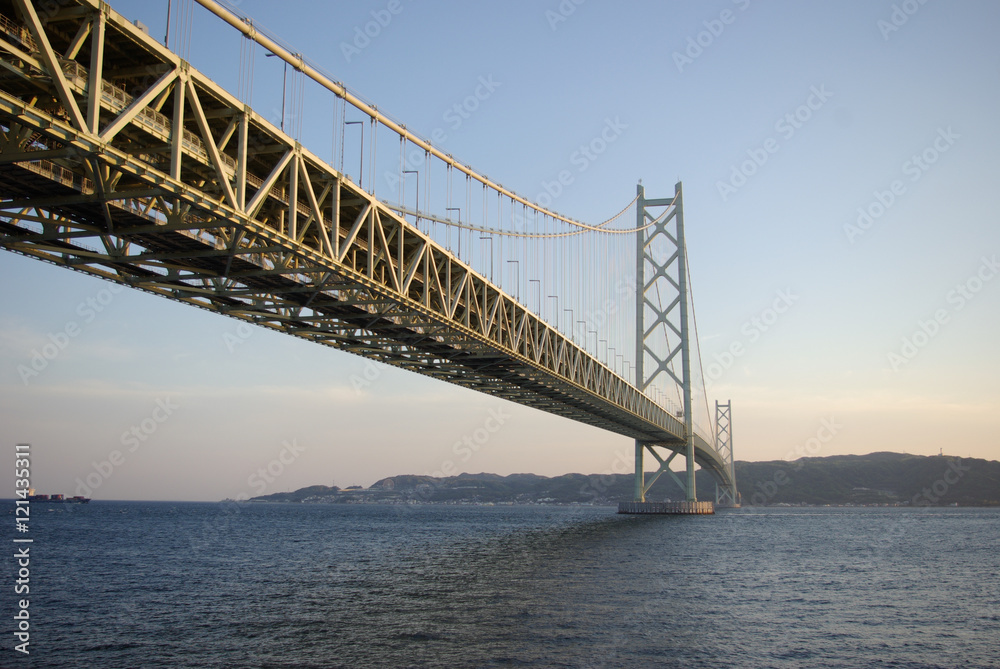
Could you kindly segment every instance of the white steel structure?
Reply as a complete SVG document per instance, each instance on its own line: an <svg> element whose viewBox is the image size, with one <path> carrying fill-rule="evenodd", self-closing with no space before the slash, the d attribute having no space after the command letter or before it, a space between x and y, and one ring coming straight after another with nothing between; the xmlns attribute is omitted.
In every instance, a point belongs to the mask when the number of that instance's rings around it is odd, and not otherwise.
<svg viewBox="0 0 1000 669"><path fill-rule="evenodd" d="M716 400L715 404L716 410L715 422L716 428L716 448L723 460L729 463L730 471L728 480L717 481L715 505L722 507L738 507L741 503L740 495L735 484L735 471L733 445L732 409L730 400L723 404Z"/></svg>
<svg viewBox="0 0 1000 669"><path fill-rule="evenodd" d="M692 432L688 415L679 416L605 364L407 220L406 213L381 201L107 6L96 0L66 0L57 4L20 0L0 0L0 247L32 257L594 425L650 445L679 449L723 480L731 480L731 469L712 443ZM412 143L502 197L559 221L577 223L520 198L415 136L216 3L197 0L255 41L341 98L373 128L398 132L401 144Z"/></svg>

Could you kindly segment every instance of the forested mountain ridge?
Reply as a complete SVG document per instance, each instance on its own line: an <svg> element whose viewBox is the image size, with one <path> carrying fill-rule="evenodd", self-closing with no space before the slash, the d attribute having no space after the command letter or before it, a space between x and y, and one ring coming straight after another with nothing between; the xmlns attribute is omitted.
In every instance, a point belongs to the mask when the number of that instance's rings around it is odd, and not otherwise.
<svg viewBox="0 0 1000 669"><path fill-rule="evenodd" d="M1000 461L944 456L922 456L882 452L859 456L853 455L803 458L794 461L736 462L736 479L745 505L892 505L915 506L935 505L988 506L1000 505ZM354 486L345 489L320 485L253 498L257 501L286 502L398 503L576 503L612 504L633 499L634 481L633 474L569 474L553 477L525 474L502 475L465 473L450 477L404 475L385 478L366 488ZM683 493L671 478L663 475L649 493L647 500L684 499ZM714 499L715 483L708 472L698 471L697 486L700 499Z"/></svg>

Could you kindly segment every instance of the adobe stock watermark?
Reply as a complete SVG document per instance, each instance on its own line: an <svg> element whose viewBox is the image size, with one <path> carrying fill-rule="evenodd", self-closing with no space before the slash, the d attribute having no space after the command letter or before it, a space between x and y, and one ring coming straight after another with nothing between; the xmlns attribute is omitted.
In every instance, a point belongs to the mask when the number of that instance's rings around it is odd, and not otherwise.
<svg viewBox="0 0 1000 669"><path fill-rule="evenodd" d="M452 453L464 463L469 461L487 445L494 435L501 431L513 415L505 412L502 405L488 410L486 417L481 425L454 442L452 446ZM418 485L408 497L409 503L429 502L436 491L444 486L446 478L460 474L454 457L444 460L438 470L426 474L436 479L433 483ZM383 489L394 489L394 481L390 478L383 483ZM396 506L397 510L406 511L410 507L406 504Z"/></svg>
<svg viewBox="0 0 1000 669"><path fill-rule="evenodd" d="M227 332L223 333L222 338L224 344L230 353L235 353L237 347L246 342L254 334L254 329L249 322L240 321L233 332Z"/></svg>
<svg viewBox="0 0 1000 669"><path fill-rule="evenodd" d="M572 337L579 337L585 341L588 332L599 331L623 310L622 302L635 295L636 286L635 275L629 274L617 280L615 284L613 293L600 304L584 312L582 319L573 323L571 329ZM592 351L596 358L597 351Z"/></svg>
<svg viewBox="0 0 1000 669"><path fill-rule="evenodd" d="M743 323L740 328L740 333L744 337L733 340L727 348L720 353L714 353L712 360L705 369L705 377L706 389L710 388L712 384L723 376L748 349L748 345L756 342L777 323L781 316L786 313L799 300L799 296L793 293L790 288L778 291L770 306L766 308Z"/></svg>
<svg viewBox="0 0 1000 669"><path fill-rule="evenodd" d="M481 108L482 103L486 102L504 84L495 80L493 73L479 76L469 95L445 109L441 116L445 125L436 127L429 135L428 140L438 147L447 142L450 136L448 130L455 132ZM427 151L413 145L403 156L403 171L413 171L424 166L428 159ZM398 188L401 178L400 172L386 170L383 175L387 185L391 188Z"/></svg>
<svg viewBox="0 0 1000 669"><path fill-rule="evenodd" d="M892 5L892 10L888 19L878 19L876 25L883 37L884 41L888 41L891 35L901 29L920 9L929 0L904 0L902 3Z"/></svg>
<svg viewBox="0 0 1000 669"><path fill-rule="evenodd" d="M990 258L983 256L977 269L972 275L949 290L945 298L947 303L951 308L940 308L934 311L930 318L918 320L916 328L910 335L903 337L899 349L888 352L887 359L892 371L897 372L911 361L940 334L942 328L950 322L952 315L964 309L1000 271L1000 265L994 253Z"/></svg>
<svg viewBox="0 0 1000 669"><path fill-rule="evenodd" d="M579 145L569 157L569 163L575 168L575 172L569 169L560 170L552 181L543 180L541 185L543 189L535 198L535 202L542 207L547 208L563 193L565 188L573 184L577 175L586 172L595 161L607 151L612 144L618 140L629 126L621 121L617 115L614 119L606 118L602 130L588 142Z"/></svg>
<svg viewBox="0 0 1000 669"><path fill-rule="evenodd" d="M148 416L121 433L119 441L125 450L116 449L109 452L107 458L99 462L92 460L92 470L84 478L76 477L77 488L75 492L77 496L91 497L106 481L110 479L116 470L127 462L129 455L137 452L181 406L174 403L174 397L156 399L156 405Z"/></svg>
<svg viewBox="0 0 1000 669"><path fill-rule="evenodd" d="M781 148L781 142L774 137L768 137L757 147L750 148L746 152L747 158L737 165L733 164L727 181L717 180L716 187L724 203L746 184ZM775 131L784 142L791 140L805 125L834 95L825 85L812 86L804 102L777 119L773 126Z"/></svg>
<svg viewBox="0 0 1000 669"><path fill-rule="evenodd" d="M939 503L953 486L957 484L966 473L972 470L971 466L964 466L961 459L955 459L950 461L948 466L943 475L929 486L925 487L911 498L910 504L914 506L926 506Z"/></svg>
<svg viewBox="0 0 1000 669"><path fill-rule="evenodd" d="M466 434L459 440L454 442L452 446L452 453L464 463L469 461L472 457L488 444L492 437L504 427L512 416L501 405L489 410L481 426ZM453 476L458 473L454 460L448 460L442 463L441 469L429 475L436 477L444 477Z"/></svg>
<svg viewBox="0 0 1000 669"><path fill-rule="evenodd" d="M730 9L725 9L720 12L719 17L703 21L704 30L699 31L696 35L687 37L686 45L683 51L674 51L672 55L673 61L679 73L683 73L685 67L692 64L704 53L706 49L710 48L729 26L735 22L739 14ZM741 12L746 10L750 5L750 0L731 0Z"/></svg>
<svg viewBox="0 0 1000 669"><path fill-rule="evenodd" d="M363 391L372 386L381 376L383 372L383 366L376 363L376 361L370 358L366 358L364 362L363 369L360 375L356 374L351 374L350 381L356 395L361 395Z"/></svg>
<svg viewBox="0 0 1000 669"><path fill-rule="evenodd" d="M600 497L606 493L615 482L615 476L632 473L635 465L634 457L619 450L615 452L615 457L609 468L604 470L599 476L596 481L589 481L580 488L580 495L588 496L595 499Z"/></svg>
<svg viewBox="0 0 1000 669"><path fill-rule="evenodd" d="M791 462L806 457L813 457L819 454L825 445L832 441L843 428L842 424L838 423L834 415L821 419L820 426L816 431L815 435L806 440L803 444L795 446L788 451L782 460ZM800 470L804 463L799 462L795 468Z"/></svg>
<svg viewBox="0 0 1000 669"><path fill-rule="evenodd" d="M402 12L404 8L401 0L389 0L384 8L370 11L372 19L362 25L353 27L353 39L349 42L342 41L339 46L347 64L359 55L372 44L373 40L377 39L392 22L394 18Z"/></svg>
<svg viewBox="0 0 1000 669"><path fill-rule="evenodd" d="M557 30L560 24L565 22L576 12L578 7L583 4L587 0L560 0L555 10L550 9L545 11L545 16L550 28L553 32Z"/></svg>
<svg viewBox="0 0 1000 669"><path fill-rule="evenodd" d="M461 102L453 104L449 109L445 111L442 117L452 131L457 131L462 125L464 121L469 119L479 108L481 103L489 99L502 84L494 80L493 75L480 76L472 93L464 98Z"/></svg>
<svg viewBox="0 0 1000 669"><path fill-rule="evenodd" d="M58 331L47 335L48 342L31 350L29 363L17 365L17 372L26 387L32 379L41 375L58 356L68 348L72 340L79 336L83 331L84 326L91 324L114 300L115 296L124 291L126 286L115 283L102 288L98 292L79 303L74 311L82 320L70 320Z"/></svg>
<svg viewBox="0 0 1000 669"><path fill-rule="evenodd" d="M293 439L289 441L283 441L281 452L264 466L260 467L247 478L247 485L254 489L258 496L264 494L270 485L283 475L287 467L294 463L306 449L306 447L298 445L297 440ZM248 497L239 498L247 494L242 493L236 497L236 501L245 501Z"/></svg>
<svg viewBox="0 0 1000 669"><path fill-rule="evenodd" d="M794 471L800 470L804 464L801 459L805 457L816 456L828 443L832 441L844 427L832 416L821 419L821 424L814 435L801 444L797 444L788 451L783 459L791 464L796 461L790 469ZM748 499L750 505L755 506L767 505L777 495L781 488L791 483L792 479L787 470L782 467L774 473L771 478L763 481L757 481Z"/></svg>
<svg viewBox="0 0 1000 669"><path fill-rule="evenodd" d="M890 558L890 549L905 538L919 516L912 513L893 515L891 525L878 534L876 539L869 547L872 556L868 560L873 570L877 573L881 562ZM961 459L949 460L949 465L942 476L913 496L907 503L924 511L928 507L941 503L943 498L953 486L957 484L967 472L971 471L971 467L963 465Z"/></svg>
<svg viewBox="0 0 1000 669"><path fill-rule="evenodd" d="M482 425L474 430L469 434L462 435L462 440L451 445L451 452L458 456L462 462L467 462L484 446L489 443L492 438L510 419L512 415L504 411L503 405L494 409L490 409ZM452 476L452 474L444 473L444 476ZM444 466L441 471L444 472Z"/></svg>
<svg viewBox="0 0 1000 669"><path fill-rule="evenodd" d="M585 144L581 144L569 157L569 162L576 170L577 174L585 172L598 158L608 150L610 144L616 141L628 127L617 115L614 119L606 118L602 131ZM544 208L550 207L577 178L572 170L564 169L558 172L553 180L542 180L541 185L543 190L535 196L534 202ZM523 232L532 224L532 220L523 209L515 209L513 216L513 230Z"/></svg>
<svg viewBox="0 0 1000 669"><path fill-rule="evenodd" d="M250 498L250 491L259 496L265 494L268 490L300 456L307 449L294 439L290 441L286 440L282 442L282 448L276 456L247 477L246 484L251 490L238 493L235 497L220 504L221 512L203 520L202 531L198 536L192 535L189 540L194 550L203 550L219 540L219 534L229 528L234 517L241 513L241 508Z"/></svg>
<svg viewBox="0 0 1000 669"><path fill-rule="evenodd" d="M873 192L873 200L857 209L857 218L853 224L849 223L842 226L849 243L854 244L858 239L869 231L907 191L907 185L903 179L894 179L885 190L877 189ZM900 168L903 176L911 183L916 183L939 161L942 155L948 152L961 137L949 126L945 128L938 127L936 136L926 147L903 162Z"/></svg>

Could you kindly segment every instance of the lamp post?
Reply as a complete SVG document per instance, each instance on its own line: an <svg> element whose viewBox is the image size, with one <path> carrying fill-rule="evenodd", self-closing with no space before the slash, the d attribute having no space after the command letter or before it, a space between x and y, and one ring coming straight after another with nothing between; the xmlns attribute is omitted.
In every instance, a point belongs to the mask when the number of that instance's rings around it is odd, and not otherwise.
<svg viewBox="0 0 1000 669"><path fill-rule="evenodd" d="M284 60L282 93L282 102L281 115L280 128L284 133L285 108L287 73L287 61ZM267 57L277 57L277 54L269 53L264 56Z"/></svg>
<svg viewBox="0 0 1000 669"><path fill-rule="evenodd" d="M529 284L533 283L536 284L537 292L537 298L536 305L537 315L541 318L541 281L537 279L528 279Z"/></svg>
<svg viewBox="0 0 1000 669"><path fill-rule="evenodd" d="M364 121L356 121L346 122L345 120L344 125L361 125L361 146L359 160L359 172L358 185L363 188L363 166L364 144Z"/></svg>
<svg viewBox="0 0 1000 669"><path fill-rule="evenodd" d="M458 207L446 207L444 211L454 211L458 212L458 220L459 226L461 226L461 209ZM462 232L461 227L459 227L457 234L458 236L458 252L457 254L460 259L461 256L461 244ZM447 238L449 249L450 251L450 227L449 225L446 232L447 234Z"/></svg>
<svg viewBox="0 0 1000 669"><path fill-rule="evenodd" d="M416 177L416 182L415 224L419 224L419 172L416 170L405 170L402 172L403 176L403 199L405 202L405 175L410 174L414 174Z"/></svg>
<svg viewBox="0 0 1000 669"><path fill-rule="evenodd" d="M515 272L516 284L515 295L518 302L520 301L519 292L519 260L508 260L507 263L510 264L515 264L517 267Z"/></svg>
<svg viewBox="0 0 1000 669"><path fill-rule="evenodd" d="M480 236L480 240L490 242L489 246L490 250L489 276L491 283L493 280L493 256L492 243L493 239L489 236Z"/></svg>

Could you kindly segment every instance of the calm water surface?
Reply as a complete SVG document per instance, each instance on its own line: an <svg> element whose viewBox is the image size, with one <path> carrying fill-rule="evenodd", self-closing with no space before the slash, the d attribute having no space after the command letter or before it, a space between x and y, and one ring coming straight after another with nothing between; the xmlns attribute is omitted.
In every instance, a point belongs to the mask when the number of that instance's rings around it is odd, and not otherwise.
<svg viewBox="0 0 1000 669"><path fill-rule="evenodd" d="M686 667L1000 667L1000 509L744 509L707 517L619 517L608 508L283 505L95 502L86 506L34 506L32 515L31 654L29 661L14 654L12 636L4 643L2 666L25 667ZM12 588L5 587L5 611L13 611ZM14 562L7 558L8 583L13 583Z"/></svg>

